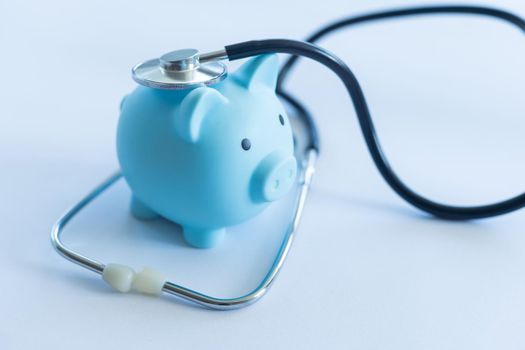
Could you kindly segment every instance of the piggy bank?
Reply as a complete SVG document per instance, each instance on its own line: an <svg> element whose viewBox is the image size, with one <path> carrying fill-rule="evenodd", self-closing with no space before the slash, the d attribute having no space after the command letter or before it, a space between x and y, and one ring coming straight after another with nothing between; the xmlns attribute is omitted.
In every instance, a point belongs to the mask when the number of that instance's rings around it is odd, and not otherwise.
<svg viewBox="0 0 525 350"><path fill-rule="evenodd" d="M275 93L278 71L278 60L276 55L264 55L253 58L220 82L209 87L203 86L185 90L165 90L139 86L122 101L117 134L117 151L122 173L132 192L131 213L138 219L147 220L163 217L182 226L183 235L187 243L194 247L203 248L213 247L224 237L227 227L240 223L257 215L271 203L286 194L295 182L297 165L293 152L293 137L289 120Z"/></svg>

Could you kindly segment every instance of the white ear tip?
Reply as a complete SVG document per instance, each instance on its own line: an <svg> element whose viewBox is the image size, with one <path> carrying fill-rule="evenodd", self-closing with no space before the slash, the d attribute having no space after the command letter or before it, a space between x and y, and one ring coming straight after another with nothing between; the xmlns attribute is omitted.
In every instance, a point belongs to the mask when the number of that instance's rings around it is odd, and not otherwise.
<svg viewBox="0 0 525 350"><path fill-rule="evenodd" d="M136 274L133 280L133 289L143 293L157 295L161 295L163 287L167 279L160 273L151 268L146 267L140 272Z"/></svg>
<svg viewBox="0 0 525 350"><path fill-rule="evenodd" d="M115 289L121 292L128 292L131 288L134 279L135 273L130 267L124 265L116 264L107 264L104 269L102 276L105 281L111 286Z"/></svg>

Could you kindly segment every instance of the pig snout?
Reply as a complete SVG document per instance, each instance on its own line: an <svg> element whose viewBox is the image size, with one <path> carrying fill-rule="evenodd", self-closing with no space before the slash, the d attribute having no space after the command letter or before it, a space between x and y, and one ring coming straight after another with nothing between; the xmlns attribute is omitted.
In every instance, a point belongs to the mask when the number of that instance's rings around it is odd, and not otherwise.
<svg viewBox="0 0 525 350"><path fill-rule="evenodd" d="M293 155L289 155L281 151L274 151L268 155L260 162L255 171L254 176L253 191L255 199L261 201L274 201L284 196L290 189L295 180L297 172L297 163L295 158Z"/></svg>

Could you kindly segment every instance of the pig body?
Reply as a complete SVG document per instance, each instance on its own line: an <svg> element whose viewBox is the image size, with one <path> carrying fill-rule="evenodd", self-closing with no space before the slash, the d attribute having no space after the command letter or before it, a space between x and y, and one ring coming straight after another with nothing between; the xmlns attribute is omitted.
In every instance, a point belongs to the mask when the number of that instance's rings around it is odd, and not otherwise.
<svg viewBox="0 0 525 350"><path fill-rule="evenodd" d="M200 87L188 90L161 90L140 86L123 100L117 134L117 152L123 175L132 190L131 213L139 219L151 219L161 216L182 226L185 239L192 246L203 248L215 246L224 236L226 227L240 223L260 213L270 202L283 196L291 187L296 177L297 167L293 152L293 139L290 123L275 93L278 65L277 56L265 55L250 60L223 81L210 87Z"/></svg>

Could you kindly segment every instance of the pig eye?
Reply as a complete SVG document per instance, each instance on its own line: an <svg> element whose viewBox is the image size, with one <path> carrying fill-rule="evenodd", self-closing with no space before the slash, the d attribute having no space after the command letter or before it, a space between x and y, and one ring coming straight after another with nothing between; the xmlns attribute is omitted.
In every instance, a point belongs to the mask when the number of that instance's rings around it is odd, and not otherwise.
<svg viewBox="0 0 525 350"><path fill-rule="evenodd" d="M251 143L249 139L245 138L241 141L241 145L243 149L243 150L248 151L251 147Z"/></svg>
<svg viewBox="0 0 525 350"><path fill-rule="evenodd" d="M285 122L283 117L280 113L279 118L279 120L281 124L282 126L283 124L283 127Z"/></svg>

